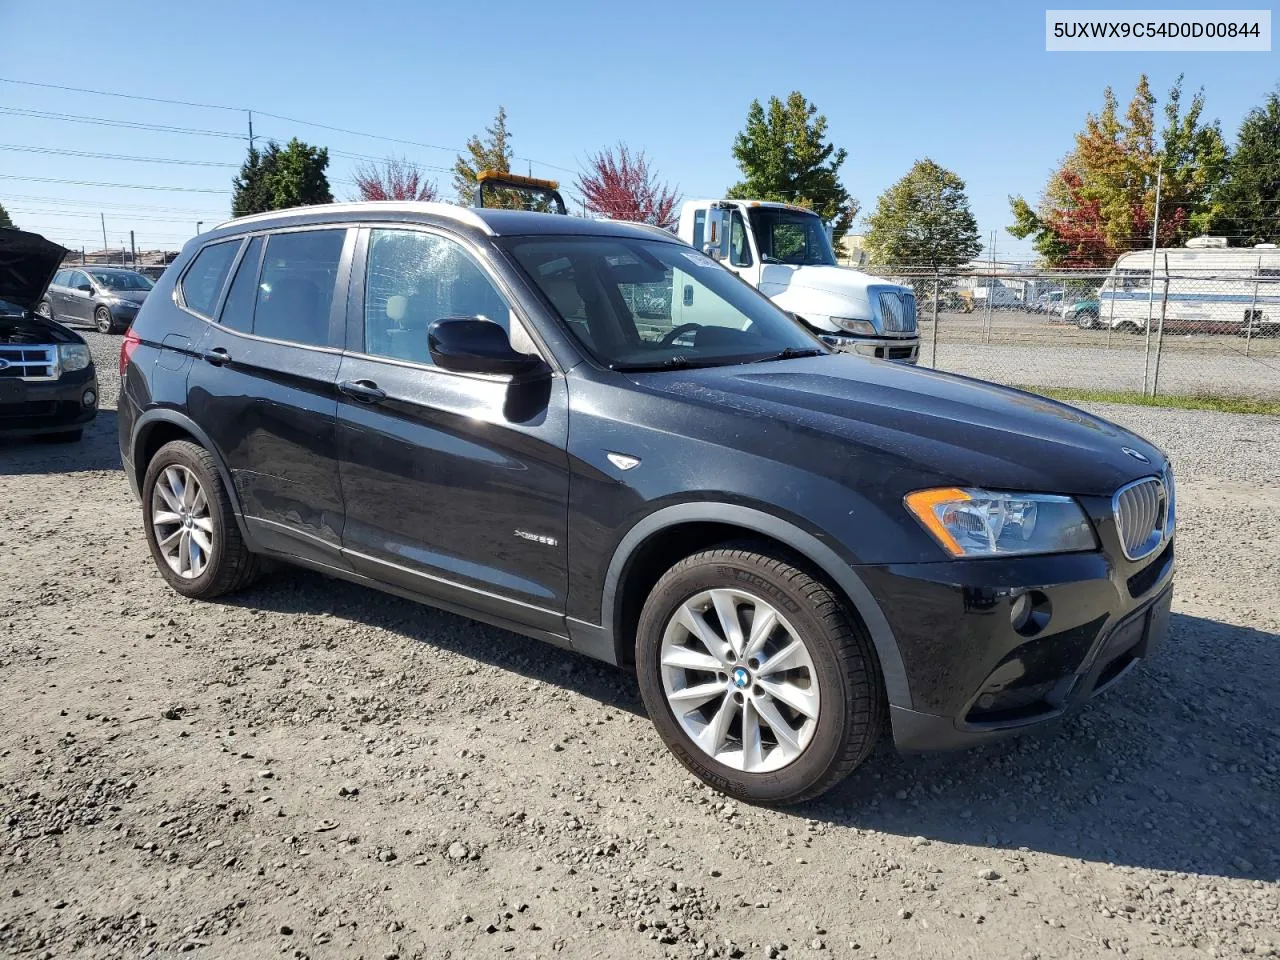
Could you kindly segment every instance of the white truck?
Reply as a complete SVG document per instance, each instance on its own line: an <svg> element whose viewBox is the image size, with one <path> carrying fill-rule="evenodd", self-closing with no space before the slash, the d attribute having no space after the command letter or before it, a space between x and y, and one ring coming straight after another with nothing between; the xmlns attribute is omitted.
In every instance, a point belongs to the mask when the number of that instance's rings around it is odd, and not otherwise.
<svg viewBox="0 0 1280 960"><path fill-rule="evenodd" d="M809 327L823 341L840 349L886 360L917 363L919 348L915 298L912 289L837 264L828 227L813 211L790 204L752 200L688 200L682 205L678 228L679 238L714 258Z"/></svg>

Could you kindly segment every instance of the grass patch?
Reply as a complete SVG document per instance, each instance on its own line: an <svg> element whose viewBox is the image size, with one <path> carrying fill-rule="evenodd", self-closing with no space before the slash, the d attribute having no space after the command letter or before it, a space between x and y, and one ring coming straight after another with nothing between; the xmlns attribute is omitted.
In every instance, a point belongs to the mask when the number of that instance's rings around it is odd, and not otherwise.
<svg viewBox="0 0 1280 960"><path fill-rule="evenodd" d="M1044 388L1027 386L1019 388L1040 395L1070 403L1106 403L1153 407L1198 410L1208 410L1231 413L1280 415L1280 401L1208 394L1186 395L1165 395L1147 396L1135 391L1120 391L1066 388Z"/></svg>

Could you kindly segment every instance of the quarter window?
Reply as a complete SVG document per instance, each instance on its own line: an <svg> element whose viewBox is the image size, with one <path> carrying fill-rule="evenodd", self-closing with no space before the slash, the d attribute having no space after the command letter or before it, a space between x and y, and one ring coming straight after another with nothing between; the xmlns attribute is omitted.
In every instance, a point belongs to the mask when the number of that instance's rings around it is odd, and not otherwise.
<svg viewBox="0 0 1280 960"><path fill-rule="evenodd" d="M255 300L253 331L256 335L309 345L324 346L329 344L329 322L338 270L346 231L341 229L291 232L272 235L268 240Z"/></svg>
<svg viewBox="0 0 1280 960"><path fill-rule="evenodd" d="M242 332L252 332L253 326L254 310L258 289L257 281L263 241L259 235L250 240L236 273L221 311L220 322L223 326Z"/></svg>
<svg viewBox="0 0 1280 960"><path fill-rule="evenodd" d="M365 352L371 355L431 364L427 329L438 319L479 316L501 325L512 338L514 348L522 352L535 352L519 323L514 323L509 306L487 275L456 240L424 232L375 228L370 235L364 299Z"/></svg>
<svg viewBox="0 0 1280 960"><path fill-rule="evenodd" d="M181 284L183 302L188 309L205 317L212 318L232 263L241 241L237 239L208 245L200 251L183 277Z"/></svg>

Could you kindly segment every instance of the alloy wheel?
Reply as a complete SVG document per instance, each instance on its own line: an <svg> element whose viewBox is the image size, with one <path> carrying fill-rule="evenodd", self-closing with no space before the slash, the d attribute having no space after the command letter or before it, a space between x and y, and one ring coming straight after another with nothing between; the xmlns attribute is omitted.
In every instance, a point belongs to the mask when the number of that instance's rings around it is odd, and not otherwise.
<svg viewBox="0 0 1280 960"><path fill-rule="evenodd" d="M42 301L37 306L35 311L37 315L47 319L52 319L52 312L50 304L46 301Z"/></svg>
<svg viewBox="0 0 1280 960"><path fill-rule="evenodd" d="M729 767L749 773L764 773L781 769L799 758L813 737L819 716L820 700L815 666L805 642L776 608L757 596L737 589L712 589L699 592L680 605L665 625L660 654L662 682L667 703L682 729L704 754Z"/></svg>
<svg viewBox="0 0 1280 960"><path fill-rule="evenodd" d="M160 552L173 572L186 579L195 579L203 573L213 557L213 536L214 524L205 492L193 472L182 464L174 464L164 468L155 481L151 499L153 535Z"/></svg>
<svg viewBox="0 0 1280 960"><path fill-rule="evenodd" d="M95 325L97 330L101 333L107 334L112 332L113 326L113 322L109 311L105 308L99 307L95 314Z"/></svg>

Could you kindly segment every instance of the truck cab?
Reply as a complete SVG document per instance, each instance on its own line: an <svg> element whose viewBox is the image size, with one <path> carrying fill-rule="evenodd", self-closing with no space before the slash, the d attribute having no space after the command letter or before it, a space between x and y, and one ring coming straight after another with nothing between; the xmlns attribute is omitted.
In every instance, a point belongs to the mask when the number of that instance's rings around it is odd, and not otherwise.
<svg viewBox="0 0 1280 960"><path fill-rule="evenodd" d="M682 206L677 233L681 239L714 258L810 328L823 341L839 349L881 359L916 363L920 352L913 290L837 264L828 227L814 212L796 205L758 200L687 200Z"/></svg>

